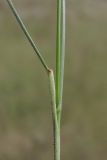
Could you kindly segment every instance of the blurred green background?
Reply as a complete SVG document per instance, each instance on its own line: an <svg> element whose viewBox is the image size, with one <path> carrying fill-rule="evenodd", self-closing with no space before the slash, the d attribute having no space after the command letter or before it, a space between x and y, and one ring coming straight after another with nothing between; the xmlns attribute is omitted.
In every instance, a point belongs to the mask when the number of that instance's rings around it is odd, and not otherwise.
<svg viewBox="0 0 107 160"><path fill-rule="evenodd" d="M61 156L62 160L107 160L107 0L66 0L67 4L67 11L66 15L67 19L67 25L66 29L67 33L66 40L66 55L65 70L64 93L63 107L62 124L62 151ZM2 0L0 2L0 160L45 160L52 159L53 151L52 128L52 124L51 111L48 87L48 79L37 57L33 55L33 51L19 27L15 19L9 9L6 1ZM55 68L55 54L56 20L56 1L52 0L13 0L18 10L33 38L39 47L49 65Z"/></svg>

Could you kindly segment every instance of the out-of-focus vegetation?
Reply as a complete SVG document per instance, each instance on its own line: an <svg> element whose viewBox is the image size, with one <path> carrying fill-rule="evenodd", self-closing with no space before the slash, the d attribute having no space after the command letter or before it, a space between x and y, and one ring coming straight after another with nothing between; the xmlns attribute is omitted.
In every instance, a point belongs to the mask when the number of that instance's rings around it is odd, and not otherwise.
<svg viewBox="0 0 107 160"><path fill-rule="evenodd" d="M67 23L66 54L65 75L63 112L62 133L62 160L107 160L107 1L103 0L67 0ZM33 55L33 51L22 33L9 9L4 1L2 0L0 2L0 160L35 160L45 160L52 159L52 152L53 148L52 143L52 133L50 104L48 88L47 78L38 60L38 58ZM19 12L26 24L34 39L43 52L44 56L50 65L54 68L55 48L55 38L56 16L55 1L50 0L14 0Z"/></svg>

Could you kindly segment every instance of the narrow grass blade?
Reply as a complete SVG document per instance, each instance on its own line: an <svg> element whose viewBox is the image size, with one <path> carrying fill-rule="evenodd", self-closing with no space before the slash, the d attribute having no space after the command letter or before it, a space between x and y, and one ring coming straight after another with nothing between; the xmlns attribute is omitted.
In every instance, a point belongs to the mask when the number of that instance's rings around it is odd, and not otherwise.
<svg viewBox="0 0 107 160"><path fill-rule="evenodd" d="M62 102L63 90L63 86L64 72L64 68L65 52L65 0L57 0L57 30L56 45L56 106L60 116L61 112Z"/></svg>
<svg viewBox="0 0 107 160"><path fill-rule="evenodd" d="M13 2L10 0L5 0L8 2L9 6L11 9L15 17L19 24L25 35L30 43L36 54L40 60L46 71L50 70L49 69L44 59L36 45L31 37L24 24L17 11L14 6Z"/></svg>

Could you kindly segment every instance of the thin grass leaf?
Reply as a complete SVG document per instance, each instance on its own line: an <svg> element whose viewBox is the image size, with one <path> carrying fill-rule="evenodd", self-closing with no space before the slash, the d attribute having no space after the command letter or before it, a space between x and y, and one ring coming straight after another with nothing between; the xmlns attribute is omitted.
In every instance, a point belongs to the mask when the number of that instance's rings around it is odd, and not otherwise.
<svg viewBox="0 0 107 160"><path fill-rule="evenodd" d="M34 49L35 53L38 57L44 67L47 72L49 69L42 55L37 47L35 43L31 37L28 31L27 30L27 29L24 24L17 11L15 8L15 7L12 1L10 0L6 0L15 17L21 28L25 35L32 47Z"/></svg>
<svg viewBox="0 0 107 160"><path fill-rule="evenodd" d="M62 103L63 89L63 85L64 73L64 69L65 53L65 0L57 0L57 30L56 45L56 106L58 111L59 117L60 120L61 109L62 107Z"/></svg>

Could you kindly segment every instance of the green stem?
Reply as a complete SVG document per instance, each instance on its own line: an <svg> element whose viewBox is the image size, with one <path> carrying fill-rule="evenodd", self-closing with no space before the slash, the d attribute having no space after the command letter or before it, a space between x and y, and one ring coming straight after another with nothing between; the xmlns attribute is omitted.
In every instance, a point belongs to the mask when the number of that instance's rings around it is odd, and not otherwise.
<svg viewBox="0 0 107 160"><path fill-rule="evenodd" d="M53 123L54 139L54 160L60 160L60 123L62 107L62 102L63 88L64 70L65 49L65 0L57 0L57 28L56 47L56 85L55 87L54 76L53 71L49 69L43 57L38 49L36 45L32 39L23 22L13 4L11 0L6 0L8 3L15 17L24 33L26 37L30 43L36 54L41 62L43 66L47 72L49 77L50 91L51 95L52 107Z"/></svg>
<svg viewBox="0 0 107 160"><path fill-rule="evenodd" d="M49 70L48 74L49 78L50 92L51 97L52 111L53 126L54 140L54 160L60 160L60 127L58 121L57 111L56 104L56 95L55 86L54 77L53 70Z"/></svg>
<svg viewBox="0 0 107 160"><path fill-rule="evenodd" d="M50 70L49 69L43 57L40 52L35 43L31 37L28 31L27 30L27 29L19 15L13 4L14 3L10 0L5 0L8 2L9 6L13 13L15 17L21 28L29 42L34 50L36 54L40 60L46 71Z"/></svg>
<svg viewBox="0 0 107 160"><path fill-rule="evenodd" d="M57 126L55 126L55 152L56 150L55 160L60 160L60 125L62 109L62 104L63 88L64 71L65 49L65 0L57 0L57 26L56 43L56 106L57 122Z"/></svg>
<svg viewBox="0 0 107 160"><path fill-rule="evenodd" d="M57 125L55 128L55 155L54 159L56 160L60 160L60 129Z"/></svg>
<svg viewBox="0 0 107 160"><path fill-rule="evenodd" d="M59 124L60 124L61 115L62 105L63 88L64 71L64 67L65 53L65 0L57 0L57 29L56 46L56 106L58 114Z"/></svg>

